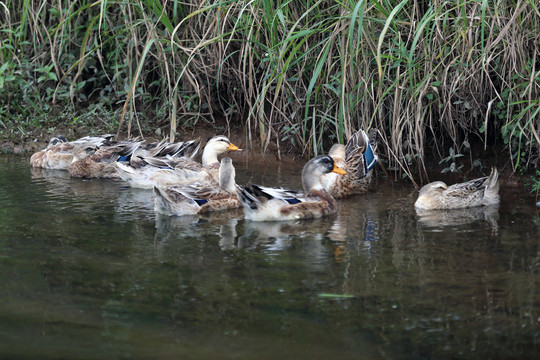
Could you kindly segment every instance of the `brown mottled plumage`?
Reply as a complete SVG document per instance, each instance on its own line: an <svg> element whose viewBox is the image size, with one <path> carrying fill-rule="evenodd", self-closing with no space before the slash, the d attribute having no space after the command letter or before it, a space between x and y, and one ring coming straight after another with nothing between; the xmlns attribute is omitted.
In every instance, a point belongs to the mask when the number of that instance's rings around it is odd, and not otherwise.
<svg viewBox="0 0 540 360"><path fill-rule="evenodd" d="M345 170L346 174L342 176L334 173L324 174L321 178L321 182L325 190L331 194L334 198L343 198L353 195L367 192L373 178L373 168L377 161L377 157L374 152L375 140L371 141L363 130L359 130L348 141L346 145L338 144L333 145L328 154L333 159L337 166Z"/></svg>
<svg viewBox="0 0 540 360"><path fill-rule="evenodd" d="M108 146L94 147L89 146L77 147L73 150L73 160L68 169L71 176L75 177L94 178L119 178L114 164L122 157L130 157L140 144L140 142L133 142L127 141Z"/></svg>
<svg viewBox="0 0 540 360"><path fill-rule="evenodd" d="M498 191L499 189L497 168L493 167L489 176L476 179L463 183L456 184L449 186L440 181L433 182L426 185L420 189L419 196L415 204L415 208L428 210L433 209L453 209L499 204L499 198Z"/></svg>
<svg viewBox="0 0 540 360"><path fill-rule="evenodd" d="M333 172L344 175L345 171L336 166L332 158L328 156L317 156L306 163L302 172L303 192L281 188L273 188L256 185L249 185L242 187L238 187L238 196L244 208L245 219L256 221L271 221L294 220L308 218L317 218L333 214L337 211L337 203L331 195L323 189L320 179L322 174Z"/></svg>
<svg viewBox="0 0 540 360"><path fill-rule="evenodd" d="M87 136L71 142L68 142L64 136L56 136L52 138L46 148L33 154L30 159L30 165L33 167L58 170L67 170L69 167L73 159L73 152L76 147L83 146L99 146L110 139L113 135L105 135L101 136Z"/></svg>
<svg viewBox="0 0 540 360"><path fill-rule="evenodd" d="M236 195L235 171L231 158L223 158L219 167L219 187L193 185L173 186L162 189L154 186L154 191L156 195L155 202L155 211L162 214L179 216L204 213L242 207Z"/></svg>

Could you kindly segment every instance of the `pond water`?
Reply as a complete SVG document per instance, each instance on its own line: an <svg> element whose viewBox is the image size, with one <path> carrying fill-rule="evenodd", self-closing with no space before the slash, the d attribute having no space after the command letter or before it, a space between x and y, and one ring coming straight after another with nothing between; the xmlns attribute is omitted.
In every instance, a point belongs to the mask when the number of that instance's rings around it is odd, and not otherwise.
<svg viewBox="0 0 540 360"><path fill-rule="evenodd" d="M373 193L340 201L337 216L294 223L255 223L243 221L241 210L190 217L155 217L152 191L129 189L121 181L71 179L66 172L29 169L28 157L0 155L0 359L432 359L540 359L540 216L533 197L514 188L501 187L502 203L499 208L420 214L412 208L417 193L411 186L381 179ZM298 187L301 164L278 165L273 162L258 164L235 159L238 183L253 182L265 184Z"/></svg>

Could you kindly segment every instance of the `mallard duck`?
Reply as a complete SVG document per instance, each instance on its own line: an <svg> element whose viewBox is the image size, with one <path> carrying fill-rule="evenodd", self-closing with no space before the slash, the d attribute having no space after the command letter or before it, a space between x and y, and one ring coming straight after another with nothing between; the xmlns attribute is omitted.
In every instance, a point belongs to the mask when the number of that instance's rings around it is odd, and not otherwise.
<svg viewBox="0 0 540 360"><path fill-rule="evenodd" d="M467 182L455 184L450 186L441 181L433 182L421 187L418 198L414 204L415 208L428 210L435 209L454 209L488 205L494 205L499 203L499 194L498 173L497 169L493 167L489 176L476 179Z"/></svg>
<svg viewBox="0 0 540 360"><path fill-rule="evenodd" d="M242 207L236 194L235 171L231 158L226 157L221 160L219 171L219 187L204 186L198 185L176 186L169 187L162 189L154 186L155 197L155 212L167 215L177 215L175 216L189 215Z"/></svg>
<svg viewBox="0 0 540 360"><path fill-rule="evenodd" d="M321 176L321 182L325 190L335 198L342 198L356 194L367 192L369 186L373 178L373 168L376 164L378 159L371 144L367 135L363 130L359 130L348 141L346 145L338 144L333 145L328 154L334 161L338 167L344 169L347 174L343 176L335 173L329 173Z"/></svg>
<svg viewBox="0 0 540 360"><path fill-rule="evenodd" d="M96 136L88 136L69 142L63 135L54 136L49 142L46 148L33 154L30 159L30 165L33 167L57 170L67 170L72 162L73 158L73 150L75 147L88 146L93 146L98 147L111 139L113 135L106 134L108 135Z"/></svg>
<svg viewBox="0 0 540 360"><path fill-rule="evenodd" d="M127 182L131 187L151 189L156 186L161 187L193 183L207 184L215 186L219 186L218 175L220 164L217 156L227 151L237 151L242 150L230 142L229 138L221 136L215 136L209 140L204 148L202 156L202 164L197 162L190 158L171 158L139 157L142 161L141 166L132 166L122 163L117 163L116 165L120 178Z"/></svg>
<svg viewBox="0 0 540 360"><path fill-rule="evenodd" d="M273 188L256 185L250 185L239 187L237 192L244 209L245 218L254 221L271 221L294 220L306 218L316 218L332 214L337 211L337 204L335 200L323 187L321 183L321 175L333 172L343 175L347 173L338 167L330 156L322 155L312 159L305 164L302 173L303 192L281 188Z"/></svg>
<svg viewBox="0 0 540 360"><path fill-rule="evenodd" d="M72 153L72 162L68 168L69 172L72 177L94 178L119 178L114 164L121 161L129 161L133 153L141 144L141 142L125 141L123 142L113 142L106 145L96 146L91 146L85 145L79 146L75 146Z"/></svg>

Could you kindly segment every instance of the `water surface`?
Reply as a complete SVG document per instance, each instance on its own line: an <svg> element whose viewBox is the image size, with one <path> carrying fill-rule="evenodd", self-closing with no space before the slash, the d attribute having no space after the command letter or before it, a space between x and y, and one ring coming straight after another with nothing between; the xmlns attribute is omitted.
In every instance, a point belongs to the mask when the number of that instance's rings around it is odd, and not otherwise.
<svg viewBox="0 0 540 360"><path fill-rule="evenodd" d="M288 223L257 223L244 221L240 210L183 218L154 215L152 191L129 189L121 181L71 179L66 172L29 169L27 157L0 155L0 358L17 359L410 359L532 359L540 356L540 219L533 198L515 188L501 188L502 203L498 208L419 214L412 208L416 193L412 187L380 178L375 192L340 201L338 215L322 219ZM297 172L303 164L247 163L235 158L238 184L252 181L268 185L301 186Z"/></svg>

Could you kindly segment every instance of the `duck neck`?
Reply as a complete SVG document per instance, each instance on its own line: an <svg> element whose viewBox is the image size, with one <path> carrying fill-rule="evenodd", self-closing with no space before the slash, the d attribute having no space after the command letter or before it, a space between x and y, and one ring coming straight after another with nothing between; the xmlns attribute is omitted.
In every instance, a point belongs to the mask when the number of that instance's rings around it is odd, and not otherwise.
<svg viewBox="0 0 540 360"><path fill-rule="evenodd" d="M220 167L219 178L219 186L223 189L230 193L234 194L236 192L235 173L234 168L232 169L226 169L226 171L224 171Z"/></svg>
<svg viewBox="0 0 540 360"><path fill-rule="evenodd" d="M207 148L205 148L203 152L202 159L202 166L207 167L214 164L219 162L217 157L217 153L211 149Z"/></svg>
<svg viewBox="0 0 540 360"><path fill-rule="evenodd" d="M316 191L324 191L324 189L320 180L320 176L315 176L309 177L303 176L302 181L304 190L306 193Z"/></svg>

